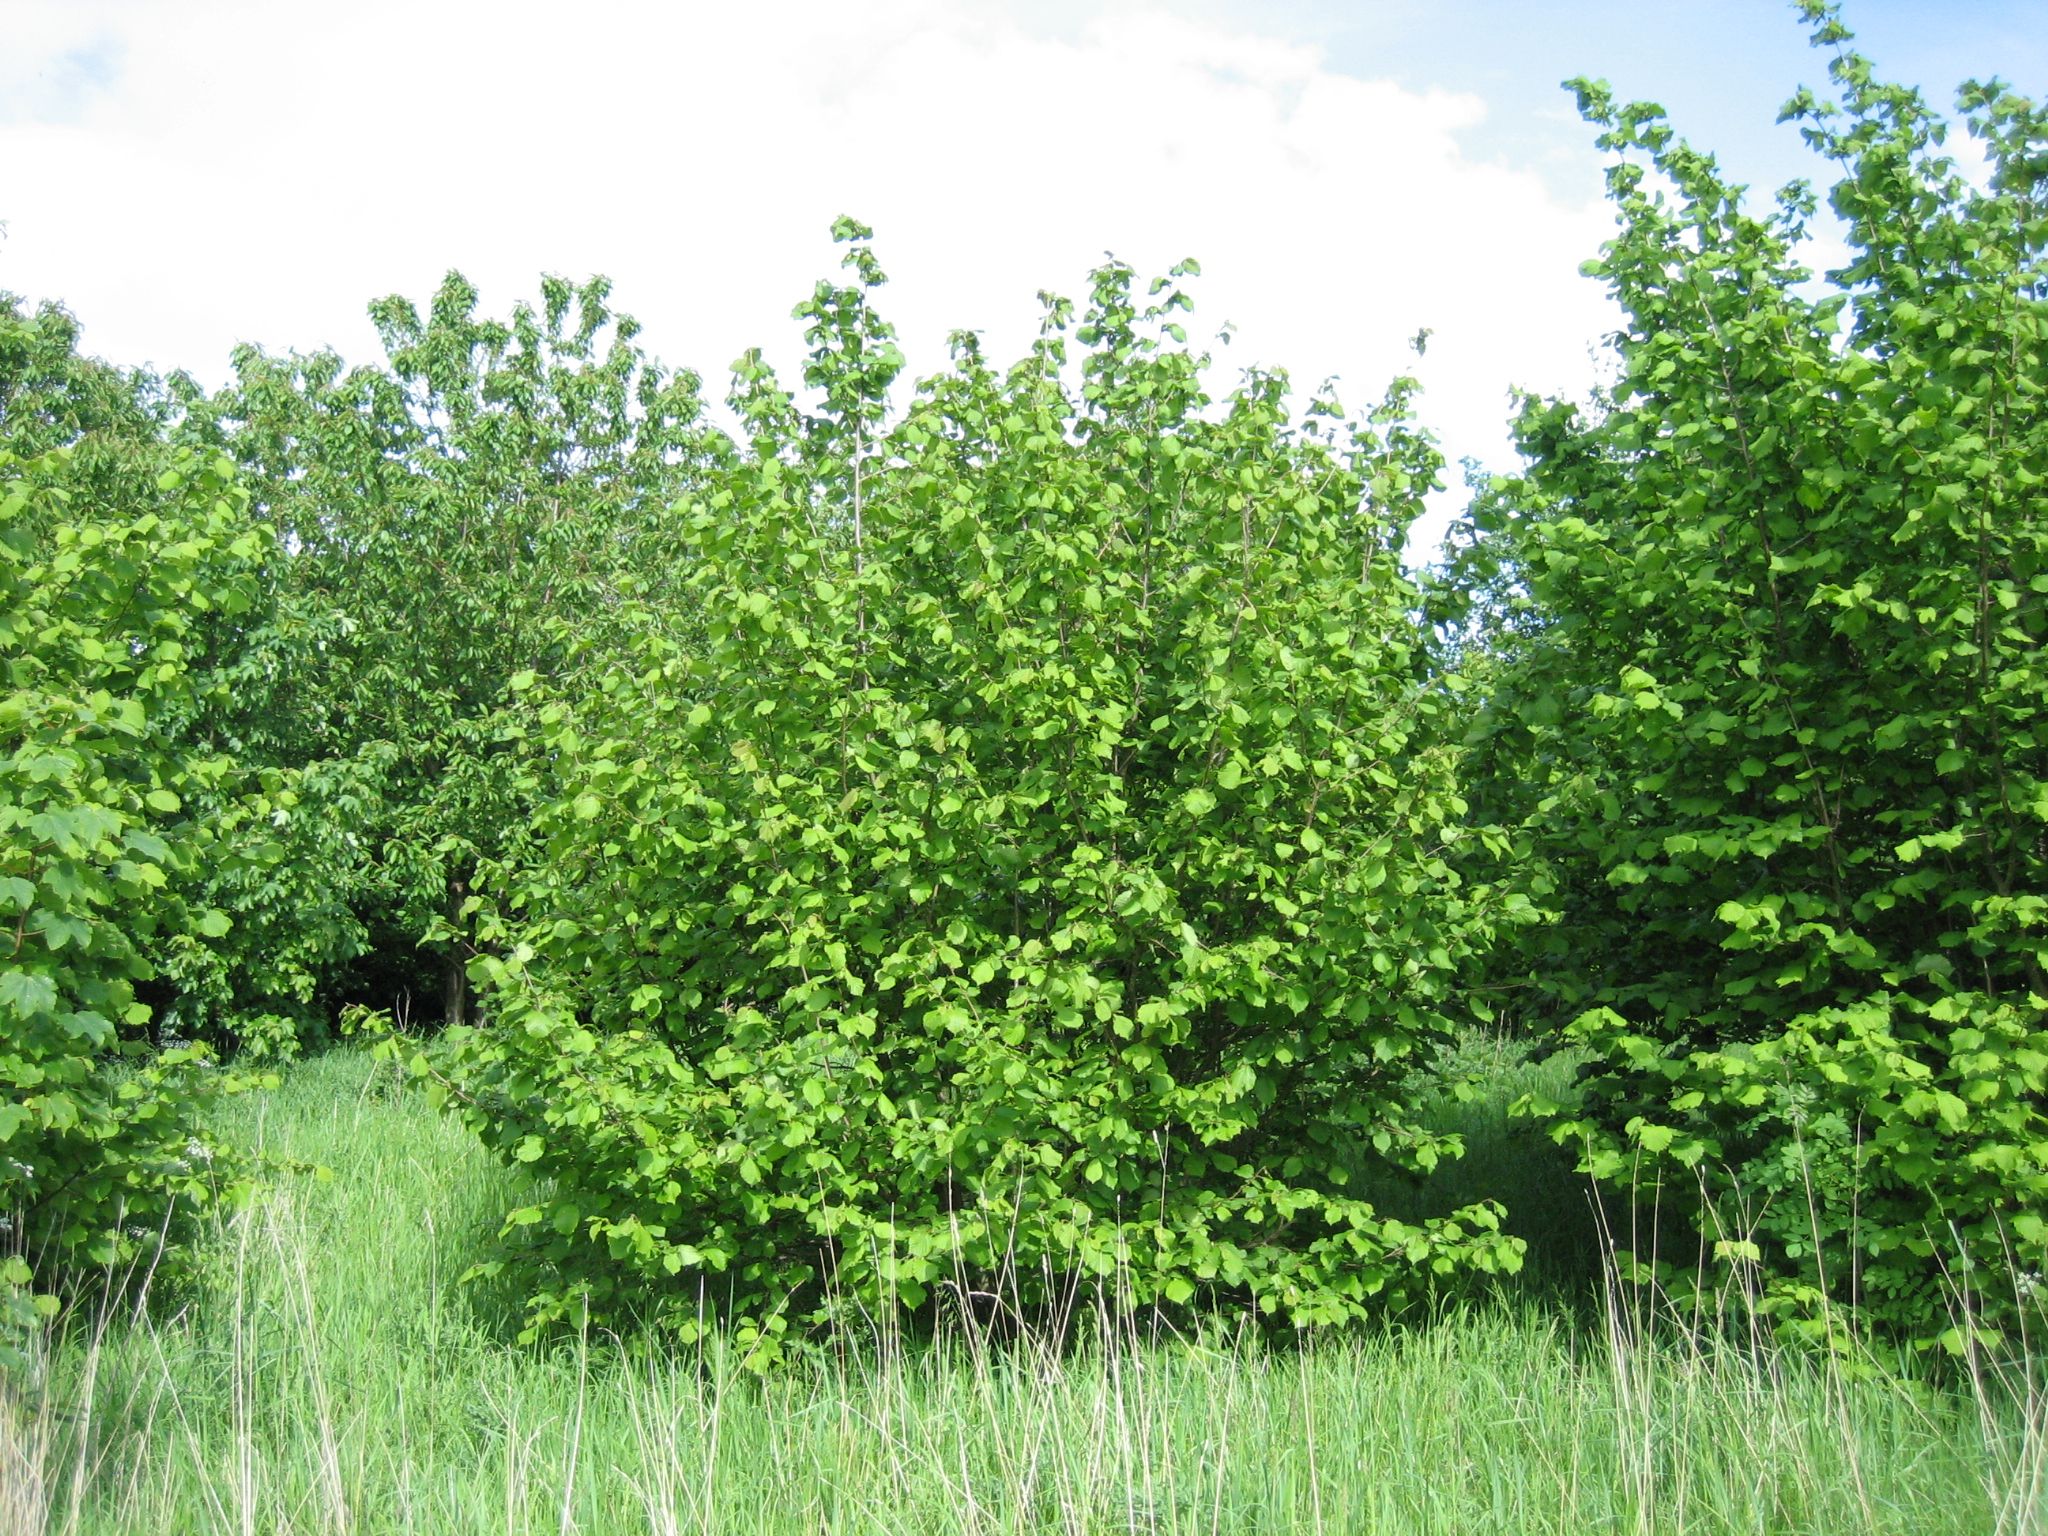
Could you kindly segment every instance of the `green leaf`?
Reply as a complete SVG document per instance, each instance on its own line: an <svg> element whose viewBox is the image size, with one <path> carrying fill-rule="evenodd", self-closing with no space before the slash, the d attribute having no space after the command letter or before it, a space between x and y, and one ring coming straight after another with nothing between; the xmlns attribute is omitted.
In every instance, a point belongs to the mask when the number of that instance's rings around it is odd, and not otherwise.
<svg viewBox="0 0 2048 1536"><path fill-rule="evenodd" d="M0 970L0 1004L9 1008L17 1018L27 1020L54 1008L57 1000L56 986L47 975L15 969Z"/></svg>

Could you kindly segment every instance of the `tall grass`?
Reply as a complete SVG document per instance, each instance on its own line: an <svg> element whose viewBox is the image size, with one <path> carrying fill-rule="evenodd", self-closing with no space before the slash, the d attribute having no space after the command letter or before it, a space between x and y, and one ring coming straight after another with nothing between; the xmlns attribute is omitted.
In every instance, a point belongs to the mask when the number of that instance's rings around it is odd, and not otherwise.
<svg viewBox="0 0 2048 1536"><path fill-rule="evenodd" d="M252 1141L332 1170L332 1180L291 1176L214 1232L199 1286L146 1314L107 1307L54 1340L25 1396L0 1400L0 1533L99 1533L1018 1532L1879 1532L2037 1536L2047 1530L2040 1383L1983 1359L1957 1390L1936 1390L1897 1373L1846 1374L1826 1358L1672 1325L1642 1293L1617 1286L1589 1313L1557 1305L1552 1294L1600 1273L1582 1193L1559 1165L1508 1132L1496 1102L1441 1107L1474 1141L1470 1180L1514 1178L1552 1246L1537 1248L1538 1285L1460 1301L1398 1326L1277 1346L1223 1319L1201 1339L1158 1334L1082 1301L1076 1340L995 1339L966 1324L914 1343L885 1331L762 1379L716 1345L682 1351L597 1336L539 1349L516 1346L489 1298L456 1285L512 1194L507 1175L364 1056L342 1051L299 1066L279 1091L236 1111Z"/></svg>

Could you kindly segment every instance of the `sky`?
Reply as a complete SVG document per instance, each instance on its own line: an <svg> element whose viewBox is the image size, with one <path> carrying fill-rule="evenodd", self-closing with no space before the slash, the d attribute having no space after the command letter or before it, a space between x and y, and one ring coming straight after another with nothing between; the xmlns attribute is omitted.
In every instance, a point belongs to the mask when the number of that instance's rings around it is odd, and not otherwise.
<svg viewBox="0 0 2048 1536"><path fill-rule="evenodd" d="M235 344L378 357L365 305L395 291L424 302L450 267L474 279L492 313L536 295L539 273L607 274L651 353L721 389L730 360L757 344L793 384L802 341L789 309L835 266L829 226L843 212L872 224L891 283L880 298L918 375L943 367L947 332L975 328L997 361L1022 354L1035 330L1040 289L1078 297L1106 252L1150 275L1189 255L1201 260L1192 338L1232 328L1214 380L1224 390L1242 366L1284 367L1304 391L1332 375L1347 406L1366 409L1396 372L1423 379L1422 415L1451 458L1507 468L1509 390L1578 394L1596 375L1596 348L1614 320L1598 284L1577 274L1611 231L1593 139L1558 82L1585 73L1668 108L1679 131L1759 190L1824 170L1775 111L1799 85L1825 86L1826 56L1811 49L1788 0L892 0L536 4L458 0L0 0L0 292L60 300L81 319L88 352L222 383ZM2033 96L2048 90L2048 0L1848 0L1847 19L1884 76L1922 86L1945 109L1961 79L1997 74ZM1461 500L1455 467L1410 548L1426 556ZM1406 344L1424 326L1433 333L1421 360Z"/></svg>

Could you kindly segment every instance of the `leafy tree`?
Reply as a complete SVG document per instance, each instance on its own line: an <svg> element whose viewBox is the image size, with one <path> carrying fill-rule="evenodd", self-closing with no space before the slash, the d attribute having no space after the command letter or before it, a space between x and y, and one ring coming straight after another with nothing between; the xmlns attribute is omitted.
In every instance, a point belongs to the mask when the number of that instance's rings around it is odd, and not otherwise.
<svg viewBox="0 0 2048 1536"><path fill-rule="evenodd" d="M118 1268L148 1254L236 1177L230 1157L200 1128L199 1111L221 1080L203 1070L200 1046L153 1052L147 1033L152 1011L136 990L156 972L149 956L185 935L219 937L230 927L225 913L193 904L183 889L210 837L184 803L230 776L233 764L188 755L165 722L191 706L191 638L205 617L247 607L261 534L249 526L225 465L184 456L162 471L151 507L110 513L81 491L93 483L71 448L56 448L27 461L0 449L0 887L0 1209L11 1240L0 1246L0 1348L55 1302L64 1281L85 1266Z"/></svg>
<svg viewBox="0 0 2048 1536"><path fill-rule="evenodd" d="M104 502L132 496L156 474L164 434L176 414L175 391L145 372L131 372L79 354L79 322L59 304L46 301L29 314L18 297L0 291L0 437L9 451L25 461L57 448L72 450L66 474L71 484Z"/></svg>
<svg viewBox="0 0 2048 1536"><path fill-rule="evenodd" d="M333 353L273 357L251 348L237 354L237 385L193 409L202 436L232 449L283 545L269 578L313 638L255 679L235 727L284 767L324 764L337 805L345 802L361 878L356 900L367 943L406 950L438 934L445 956L442 1008L453 1021L464 1017L466 936L459 914L478 859L503 856L530 814L518 791L520 723L508 710L507 680L524 669L553 675L569 654L564 636L602 630L608 610L633 590L661 591L687 562L663 511L689 483L704 445L695 377L665 374L635 346L636 322L610 310L608 283L544 280L539 308L518 305L508 323L478 316L476 289L451 273L425 316L398 296L371 306L387 362L346 371Z"/></svg>
<svg viewBox="0 0 2048 1536"><path fill-rule="evenodd" d="M280 602L274 581L252 602L195 611L181 643L190 684L164 705L157 724L180 756L234 764L233 770L189 784L181 819L208 849L188 873L192 901L232 915L232 927L220 934L168 930L145 945L154 975L143 991L166 1037L271 1049L288 1048L312 1028L317 980L362 949L363 935L348 906L351 870L363 861L347 842L364 787L344 762L281 771L278 743L250 725L301 709L291 684L327 636ZM190 380L121 369L80 354L78 323L58 305L45 303L32 315L0 295L0 445L23 461L63 449L65 495L107 520L138 518L154 512L163 495L156 481L176 457L168 441L197 393ZM248 521L268 561L283 555L270 531Z"/></svg>
<svg viewBox="0 0 2048 1536"><path fill-rule="evenodd" d="M1462 815L1442 691L1418 682L1418 636L1396 550L1441 460L1408 419L1408 381L1364 424L1323 395L1292 425L1283 377L1257 373L1214 409L1176 316L1189 299L1171 278L1137 301L1128 267L1103 267L1084 315L1053 299L1033 354L999 375L970 335L892 426L884 408L902 361L870 298L882 278L861 226L845 220L849 285L823 284L803 307L820 412L802 412L750 353L732 396L749 441L688 502L683 604L635 609L636 632L586 692L519 678L541 700L543 798L536 857L494 879L484 917L494 942L474 966L490 1016L422 1061L489 1146L544 1178L542 1200L507 1217L538 1259L534 1321L631 1307L692 1333L710 1304L760 1350L841 1305L914 1307L947 1284L1032 1304L1075 1282L1166 1305L1212 1289L1301 1324L1349 1317L1439 1275L1519 1263L1490 1203L1414 1224L1390 1219L1356 1191L1367 1169L1425 1171L1460 1148L1411 1113L1416 1076L1445 1038L1454 965L1486 925L1490 896L1462 889L1445 861Z"/></svg>
<svg viewBox="0 0 2048 1536"><path fill-rule="evenodd" d="M1773 1305L1817 1328L1829 1303L1957 1346L1971 1316L1951 1317L1948 1284L1960 1284L1986 1327L2048 1261L2048 983L2041 968L2048 882L2047 521L2043 511L2048 127L2039 108L1996 83L1965 85L1959 105L1991 161L1988 185L1973 185L1940 150L1945 127L1914 91L1879 82L1830 5L1804 4L1816 43L1832 47L1839 104L1802 91L1785 109L1841 174L1831 197L1854 254L1816 285L1796 257L1816 200L1795 184L1762 216L1649 105L1619 105L1601 84L1574 82L1583 113L1599 127L1621 231L1596 263L1627 318L1615 341L1620 378L1588 408L1530 400L1517 426L1528 469L1475 502L1465 576L1500 617L1481 757L1493 764L1490 807L1519 814L1558 921L1521 955L1594 1057L1584 1104L1557 1126L1608 1180L1679 1166L1709 1236L1774 1274Z"/></svg>

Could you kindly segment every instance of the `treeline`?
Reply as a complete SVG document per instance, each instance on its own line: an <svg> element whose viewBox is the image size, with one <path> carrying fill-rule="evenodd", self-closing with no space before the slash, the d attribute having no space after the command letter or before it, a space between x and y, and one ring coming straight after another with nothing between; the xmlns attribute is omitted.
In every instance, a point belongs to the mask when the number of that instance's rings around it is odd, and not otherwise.
<svg viewBox="0 0 2048 1536"><path fill-rule="evenodd" d="M761 1354L850 1309L921 1308L948 1286L1029 1306L1082 1282L1165 1309L1234 1301L1297 1324L1340 1321L1521 1257L1491 1200L1427 1222L1393 1219L1363 1192L1460 1152L1413 1109L1455 1028L1485 1018L1585 1053L1579 1098L1531 1106L1603 1181L1690 1211L1720 1260L1753 1267L1785 1327L1822 1333L1869 1324L1956 1346L2031 1307L2048 1249L2045 668L2048 123L1995 81L1958 98L1990 173L1965 180L1917 94L1876 80L1830 6L1809 5L1837 90L1787 108L1832 167L1851 261L1818 281L1796 264L1816 196L1795 186L1760 214L1652 108L1577 86L1611 164L1618 233L1594 266L1622 307L1615 382L1578 401L1521 402L1522 472L1481 483L1438 571L1404 574L1403 538L1443 466L1402 379L1365 415L1256 370L1218 401L1182 326L1193 262L1146 286L1112 262L1079 305L1050 298L1029 356L1000 368L960 333L949 370L904 391L869 230L843 219L844 270L797 308L809 349L800 392L744 357L716 426L697 377L653 364L603 284L556 281L500 322L452 275L427 309L380 301L381 364L243 350L218 394L87 360L65 312L0 300L0 904L14 932L0 969L0 1211L9 1212L0 1304L24 1328L84 1273L172 1267L199 1208L247 1192L251 1171L205 1130L207 1099L349 1024L420 1035L419 1073L545 1196L506 1219L532 1323L627 1314L689 1335L714 1320Z"/></svg>

